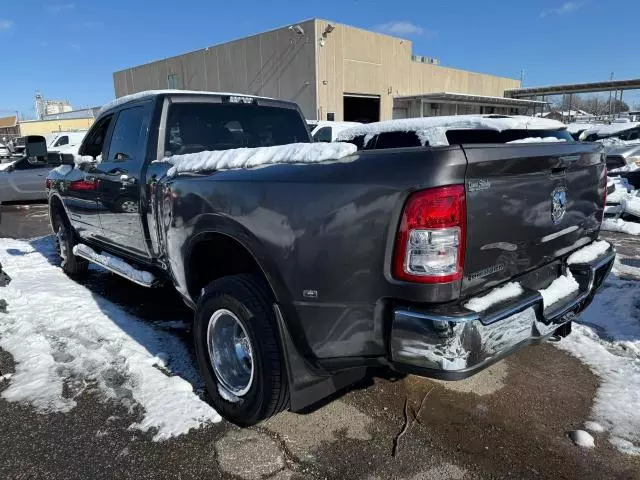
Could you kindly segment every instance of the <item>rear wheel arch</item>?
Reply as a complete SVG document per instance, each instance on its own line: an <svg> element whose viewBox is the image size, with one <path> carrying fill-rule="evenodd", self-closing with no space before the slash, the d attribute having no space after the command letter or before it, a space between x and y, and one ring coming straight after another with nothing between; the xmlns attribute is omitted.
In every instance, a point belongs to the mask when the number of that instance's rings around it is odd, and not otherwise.
<svg viewBox="0 0 640 480"><path fill-rule="evenodd" d="M54 194L50 196L49 203L49 217L51 226L54 231L56 231L56 226L55 222L56 218L56 214L60 214L61 217L69 223L69 219L66 210L62 201L59 196Z"/></svg>
<svg viewBox="0 0 640 480"><path fill-rule="evenodd" d="M269 287L274 298L279 303L286 301L283 297L282 287L274 287L273 273L266 270L248 245L230 234L217 231L206 231L198 234L189 242L184 261L185 278L189 295L193 301L197 302L202 289L212 281L226 276L242 274L251 274L261 277Z"/></svg>

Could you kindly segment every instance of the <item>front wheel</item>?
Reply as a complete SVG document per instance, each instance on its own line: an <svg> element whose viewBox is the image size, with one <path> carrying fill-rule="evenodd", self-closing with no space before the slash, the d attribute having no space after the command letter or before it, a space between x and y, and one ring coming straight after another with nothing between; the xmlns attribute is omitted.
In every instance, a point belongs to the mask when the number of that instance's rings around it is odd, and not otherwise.
<svg viewBox="0 0 640 480"><path fill-rule="evenodd" d="M289 401L288 383L283 359L277 339L276 319L272 308L273 300L268 288L260 278L245 274L224 277L211 283L205 288L197 306L193 331L196 357L214 408L229 421L242 426L249 426L275 415L288 407Z"/></svg>
<svg viewBox="0 0 640 480"><path fill-rule="evenodd" d="M69 275L76 275L85 273L88 269L88 261L80 257L76 256L73 252L73 248L75 245L74 234L65 218L57 212L54 218L54 222L56 234L56 246L57 252L60 258L60 264L63 271Z"/></svg>

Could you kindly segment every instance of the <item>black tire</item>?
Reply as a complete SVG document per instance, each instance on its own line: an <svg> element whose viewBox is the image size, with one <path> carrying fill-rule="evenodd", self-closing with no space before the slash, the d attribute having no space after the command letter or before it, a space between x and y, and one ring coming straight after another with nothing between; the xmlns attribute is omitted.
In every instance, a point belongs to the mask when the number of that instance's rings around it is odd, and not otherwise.
<svg viewBox="0 0 640 480"><path fill-rule="evenodd" d="M214 281L205 288L197 305L193 330L195 350L198 364L213 406L227 420L241 426L250 426L277 414L289 407L289 392L287 375L278 340L276 319L272 307L273 301L271 293L266 283L257 276L243 274L224 277ZM212 365L207 342L207 334L210 320L216 311L227 310L233 313L243 328L249 341L253 357L253 376L246 393L239 397L220 394L220 390L225 390Z"/></svg>
<svg viewBox="0 0 640 480"><path fill-rule="evenodd" d="M66 218L60 213L54 214L54 223L56 234L56 240L57 252L61 261L60 265L62 269L67 275L73 276L83 274L87 272L89 262L86 260L73 254L73 248L76 244L75 235Z"/></svg>

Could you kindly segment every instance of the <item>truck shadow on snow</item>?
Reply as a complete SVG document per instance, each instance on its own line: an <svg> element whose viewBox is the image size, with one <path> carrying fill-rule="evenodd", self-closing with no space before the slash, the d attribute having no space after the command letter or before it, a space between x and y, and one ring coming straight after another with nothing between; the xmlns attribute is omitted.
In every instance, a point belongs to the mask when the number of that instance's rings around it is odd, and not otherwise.
<svg viewBox="0 0 640 480"><path fill-rule="evenodd" d="M96 305L118 328L144 348L152 357L167 358L165 374L179 376L191 384L195 392L202 398L207 398L204 384L197 367L191 339L191 325L193 314L171 286L151 289L139 286L115 274L91 264L88 273L73 280L80 286L90 291ZM303 413L309 413L354 390L365 389L372 385L374 377L383 378L393 381L405 376L385 368L370 369L365 378L336 392L305 409ZM11 255L20 256L35 254L41 254L51 266L59 267L60 263L54 235L33 239L30 244L36 252L25 252L14 249L6 251Z"/></svg>

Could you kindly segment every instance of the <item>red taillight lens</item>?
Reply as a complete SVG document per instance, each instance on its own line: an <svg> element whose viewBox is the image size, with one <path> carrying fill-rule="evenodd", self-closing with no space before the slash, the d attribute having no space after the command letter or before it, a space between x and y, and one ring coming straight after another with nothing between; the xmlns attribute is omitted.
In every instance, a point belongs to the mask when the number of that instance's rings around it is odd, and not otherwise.
<svg viewBox="0 0 640 480"><path fill-rule="evenodd" d="M410 196L405 205L395 244L393 272L396 279L424 283L443 283L461 279L463 274L466 231L466 209L464 185L453 185L416 192Z"/></svg>
<svg viewBox="0 0 640 480"><path fill-rule="evenodd" d="M78 180L80 181L74 181L69 184L69 190L76 191L91 191L96 190L98 186L98 182L96 181Z"/></svg>

